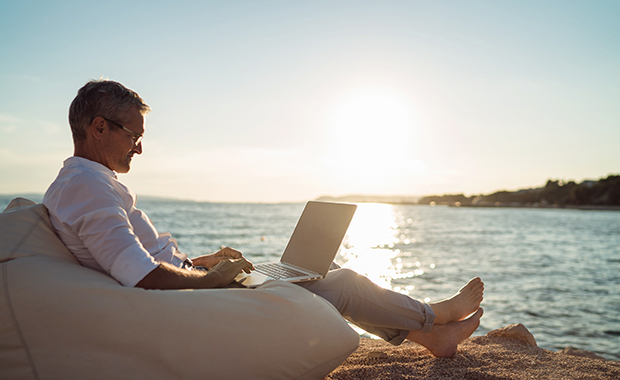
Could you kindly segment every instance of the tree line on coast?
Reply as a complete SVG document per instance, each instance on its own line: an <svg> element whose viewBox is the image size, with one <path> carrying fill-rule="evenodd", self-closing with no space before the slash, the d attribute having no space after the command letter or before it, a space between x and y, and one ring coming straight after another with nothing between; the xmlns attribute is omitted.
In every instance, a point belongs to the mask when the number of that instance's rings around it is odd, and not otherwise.
<svg viewBox="0 0 620 380"><path fill-rule="evenodd" d="M418 204L441 204L453 206L488 207L556 207L579 208L620 208L620 175L609 175L608 177L597 180L588 180L578 183L571 181L567 182L560 180L548 180L545 187L525 189L514 191L499 191L488 195L481 194L467 197L463 194L425 196L418 200Z"/></svg>

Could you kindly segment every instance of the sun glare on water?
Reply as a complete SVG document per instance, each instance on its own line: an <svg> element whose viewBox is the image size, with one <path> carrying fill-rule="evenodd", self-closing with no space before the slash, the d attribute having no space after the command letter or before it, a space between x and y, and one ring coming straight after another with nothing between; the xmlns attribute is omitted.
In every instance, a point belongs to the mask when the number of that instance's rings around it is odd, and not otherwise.
<svg viewBox="0 0 620 380"><path fill-rule="evenodd" d="M400 251L392 249L399 240L396 236L398 228L392 206L385 204L359 204L344 241L340 256L344 266L365 275L378 285L386 288L390 288L391 279L397 276L398 269L393 263Z"/></svg>

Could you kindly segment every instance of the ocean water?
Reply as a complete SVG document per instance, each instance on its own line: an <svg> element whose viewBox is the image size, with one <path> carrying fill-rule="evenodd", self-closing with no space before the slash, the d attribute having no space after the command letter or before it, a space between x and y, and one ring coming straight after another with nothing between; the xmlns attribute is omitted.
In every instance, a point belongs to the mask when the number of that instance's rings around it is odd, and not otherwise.
<svg viewBox="0 0 620 380"><path fill-rule="evenodd" d="M475 336L512 323L522 323L533 333L540 347L556 351L568 346L589 350L612 360L620 360L620 212L548 209L492 208L458 208L409 205L360 204L336 260L341 265L366 275L380 285L428 302L437 301L450 296L472 277L479 276L485 281L484 315ZM284 249L304 204L245 204L215 203L139 198L138 206L148 214L158 230L170 232L177 238L181 250L192 257L217 251L222 245L237 248L255 263L277 260ZM8 204L8 197L0 197L0 208Z"/></svg>

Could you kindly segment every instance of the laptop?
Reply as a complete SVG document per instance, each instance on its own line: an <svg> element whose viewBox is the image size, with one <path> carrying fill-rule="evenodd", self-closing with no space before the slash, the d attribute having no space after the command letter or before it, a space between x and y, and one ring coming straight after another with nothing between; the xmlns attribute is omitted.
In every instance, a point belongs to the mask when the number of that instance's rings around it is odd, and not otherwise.
<svg viewBox="0 0 620 380"><path fill-rule="evenodd" d="M281 258L279 262L255 264L256 270L250 274L240 273L235 280L248 287L253 288L271 279L293 282L309 281L324 278L330 269L357 207L353 204L329 202L309 201L306 205Z"/></svg>

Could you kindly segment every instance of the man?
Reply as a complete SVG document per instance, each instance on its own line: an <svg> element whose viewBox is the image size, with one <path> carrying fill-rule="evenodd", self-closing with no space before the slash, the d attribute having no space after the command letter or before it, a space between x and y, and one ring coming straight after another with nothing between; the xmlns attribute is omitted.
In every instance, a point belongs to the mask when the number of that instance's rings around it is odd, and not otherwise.
<svg viewBox="0 0 620 380"><path fill-rule="evenodd" d="M190 260L178 250L177 242L168 234L160 234L142 211L136 208L136 195L116 179L116 173L128 173L134 154L142 154L142 138L145 132L145 115L151 110L137 93L114 81L101 80L89 82L80 89L69 110L69 119L74 141L74 156L67 159L58 176L45 194L43 202L49 211L51 221L58 235L83 266L108 274L123 285L152 289L205 289L235 286L234 279L242 271L248 273L255 268L239 251L229 248ZM471 335L478 326L482 311L479 307L483 296L483 282L478 278L473 279L449 299L433 304L424 304L404 295L380 288L363 276L345 268L330 272L325 279L298 284L333 304L346 319L396 345L407 339L420 343L438 357L450 357L454 355L458 343Z"/></svg>

